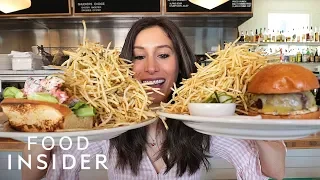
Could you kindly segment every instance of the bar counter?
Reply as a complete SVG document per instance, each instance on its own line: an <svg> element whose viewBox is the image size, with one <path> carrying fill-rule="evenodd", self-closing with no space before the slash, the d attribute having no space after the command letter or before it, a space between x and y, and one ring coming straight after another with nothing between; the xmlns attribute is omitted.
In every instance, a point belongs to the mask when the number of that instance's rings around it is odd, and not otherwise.
<svg viewBox="0 0 320 180"><path fill-rule="evenodd" d="M308 137L300 139L292 140L286 140L285 143L288 149L320 149L320 133L316 134L318 135L312 135ZM22 142L18 141L8 138L0 138L0 151L22 151L22 150L26 144Z"/></svg>

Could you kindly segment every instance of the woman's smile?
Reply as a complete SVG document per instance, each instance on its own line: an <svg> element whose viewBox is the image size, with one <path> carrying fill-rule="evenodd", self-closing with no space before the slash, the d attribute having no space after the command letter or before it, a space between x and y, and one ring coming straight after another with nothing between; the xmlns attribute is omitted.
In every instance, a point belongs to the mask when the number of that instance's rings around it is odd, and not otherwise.
<svg viewBox="0 0 320 180"><path fill-rule="evenodd" d="M157 88L163 95L157 93L153 93L149 96L153 98L153 103L156 104L167 101L168 98L171 93L171 89L176 81L178 74L178 64L176 54L173 48L172 42L162 28L155 26L142 30L137 36L134 44L133 57L133 70L135 73L134 77L137 79L153 88ZM155 33L158 36L154 36Z"/></svg>
<svg viewBox="0 0 320 180"><path fill-rule="evenodd" d="M165 83L167 81L163 78L147 78L149 79L144 79L140 81L143 83L145 83L149 86L153 88L159 88L161 89Z"/></svg>

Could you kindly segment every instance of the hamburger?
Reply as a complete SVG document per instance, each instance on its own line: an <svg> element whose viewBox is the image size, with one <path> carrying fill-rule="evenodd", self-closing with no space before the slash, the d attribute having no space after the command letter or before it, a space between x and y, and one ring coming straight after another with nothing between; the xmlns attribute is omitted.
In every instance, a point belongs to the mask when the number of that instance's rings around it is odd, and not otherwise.
<svg viewBox="0 0 320 180"><path fill-rule="evenodd" d="M3 92L4 99L0 104L1 107L4 113L8 118L8 122L12 128L18 131L29 132L51 132L59 130L74 129L89 129L93 127L93 121L95 114L95 109L83 102L79 101L75 98L69 95L63 86L64 80L56 76L49 76L44 79L38 80L32 78L28 78L25 83L24 88L21 90L14 87L7 87Z"/></svg>
<svg viewBox="0 0 320 180"><path fill-rule="evenodd" d="M249 115L261 115L265 119L319 119L320 115L320 112L316 103L314 95L312 91L315 89L319 88L319 83L317 77L309 70L299 65L293 64L272 64L265 67L255 74L249 83L247 91L249 94Z"/></svg>

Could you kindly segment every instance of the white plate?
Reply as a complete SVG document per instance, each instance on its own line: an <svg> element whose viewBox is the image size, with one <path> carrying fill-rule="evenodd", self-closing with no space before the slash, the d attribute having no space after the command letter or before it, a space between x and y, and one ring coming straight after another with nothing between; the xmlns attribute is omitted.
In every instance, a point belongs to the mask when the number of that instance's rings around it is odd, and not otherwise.
<svg viewBox="0 0 320 180"><path fill-rule="evenodd" d="M113 128L94 130L73 131L65 132L41 132L37 133L19 132L15 131L13 132L9 132L5 130L4 126L0 127L0 137L9 138L28 143L28 137L38 137L30 139L31 141L36 143L38 144L42 144L43 139L45 139L44 144L50 145L52 144L52 140L48 139L45 138L46 137L52 137L55 145L59 145L60 140L62 144L69 144L70 141L67 139L61 138L65 136L70 138L73 144L78 142L78 137L81 136L87 138L90 144L90 142L105 140L111 139L129 130L130 130L146 126L152 123L158 119L159 118L155 118L150 120L137 124ZM80 139L82 143L85 140L81 139Z"/></svg>
<svg viewBox="0 0 320 180"><path fill-rule="evenodd" d="M157 113L162 117L180 120L186 125L190 127L199 132L210 135L224 136L228 137L244 139L263 140L282 140L297 139L305 137L311 134L316 133L320 131L320 119L300 120L263 119L259 116L252 117L246 116L203 117L187 115L173 114L158 111Z"/></svg>

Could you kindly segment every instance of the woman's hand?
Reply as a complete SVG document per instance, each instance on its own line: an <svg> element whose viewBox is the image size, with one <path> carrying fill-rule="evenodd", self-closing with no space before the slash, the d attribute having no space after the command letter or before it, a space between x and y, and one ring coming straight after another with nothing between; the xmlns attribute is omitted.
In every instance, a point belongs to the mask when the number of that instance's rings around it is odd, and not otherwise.
<svg viewBox="0 0 320 180"><path fill-rule="evenodd" d="M280 180L284 178L285 174L285 163L286 149L285 144L281 141L256 141L258 147L261 166L262 171L266 176Z"/></svg>

